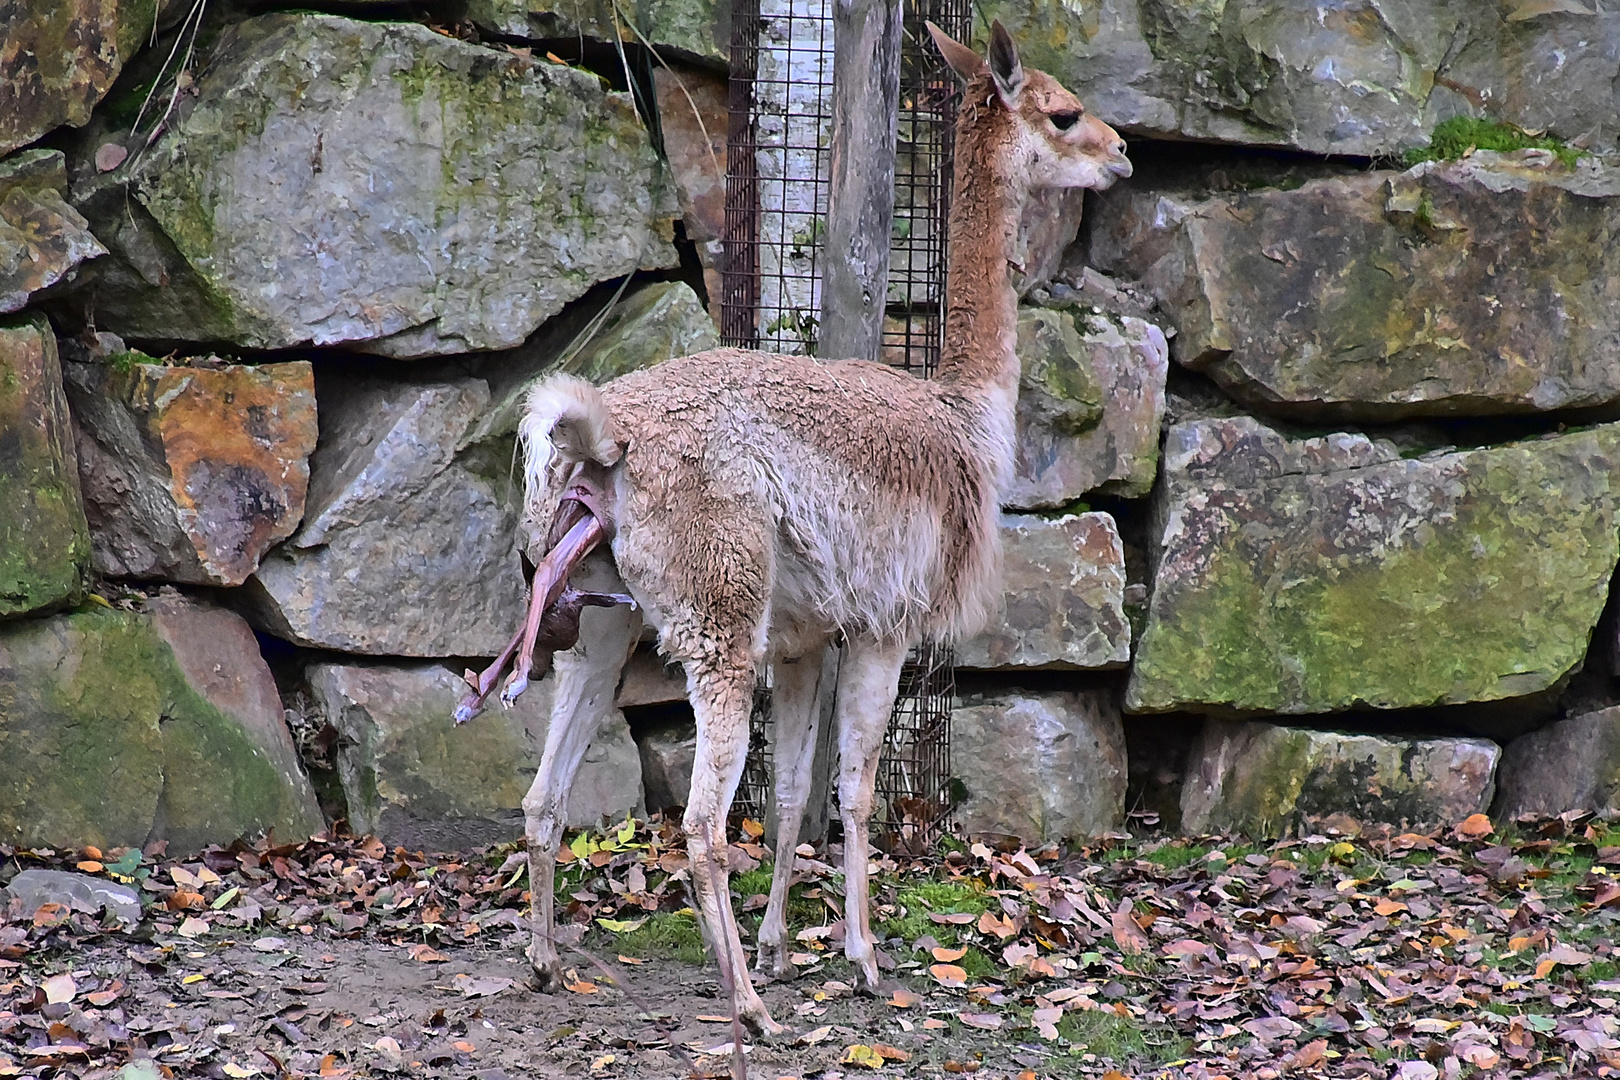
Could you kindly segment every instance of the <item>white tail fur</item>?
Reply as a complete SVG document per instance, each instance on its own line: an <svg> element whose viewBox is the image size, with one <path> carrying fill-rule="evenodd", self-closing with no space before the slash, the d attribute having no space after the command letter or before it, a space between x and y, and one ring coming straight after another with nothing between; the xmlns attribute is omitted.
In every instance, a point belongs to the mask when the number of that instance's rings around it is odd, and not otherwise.
<svg viewBox="0 0 1620 1080"><path fill-rule="evenodd" d="M600 390L586 380L568 374L557 374L536 385L529 393L518 433L526 492L523 525L533 539L542 540L559 501L578 464L589 461L609 468L618 462L623 452L610 412Z"/></svg>

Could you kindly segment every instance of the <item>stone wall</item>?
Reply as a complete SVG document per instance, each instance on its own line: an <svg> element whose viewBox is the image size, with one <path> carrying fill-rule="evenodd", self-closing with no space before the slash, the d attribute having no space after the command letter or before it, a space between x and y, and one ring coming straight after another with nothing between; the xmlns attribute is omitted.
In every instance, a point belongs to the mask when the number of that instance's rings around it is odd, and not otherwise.
<svg viewBox="0 0 1620 1080"><path fill-rule="evenodd" d="M0 49L0 752L28 766L0 776L0 839L7 843L200 846L266 830L291 840L340 817L391 842L450 847L514 837L547 720L548 688L459 730L447 722L461 670L498 650L522 611L514 440L522 394L542 374L562 369L596 380L712 346L724 190L727 6L692 0L556 7L539 0L397 5L210 5L185 71L166 64L186 11L164 0L25 0ZM1053 71L1131 139L1137 174L1103 196L1043 202L1025 223L1016 478L1004 505L1005 600L990 628L957 648L961 694L953 726L962 828L1039 842L1146 826L1252 832L1449 824L1468 815L1620 810L1620 643L1607 600L1616 566L1620 390L1620 172L1613 90L1620 73L1620 3L1348 5L1332 20L1307 3L995 0L1031 65ZM576 824L680 804L694 744L681 681L644 645L570 796Z"/></svg>

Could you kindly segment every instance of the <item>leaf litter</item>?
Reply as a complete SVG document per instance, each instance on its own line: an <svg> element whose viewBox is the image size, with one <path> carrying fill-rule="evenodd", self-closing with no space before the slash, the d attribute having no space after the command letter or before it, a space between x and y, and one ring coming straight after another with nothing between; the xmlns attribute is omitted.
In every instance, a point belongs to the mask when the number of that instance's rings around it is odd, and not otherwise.
<svg viewBox="0 0 1620 1080"><path fill-rule="evenodd" d="M842 953L840 851L807 849L789 908L798 977L764 987L769 1006L799 1037L743 1047L755 1075L836 1077L851 1070L888 1075L1259 1077L1620 1076L1615 924L1620 917L1620 827L1571 814L1499 829L1481 815L1433 833L1352 830L1253 846L1230 837L1109 837L1077 849L946 845L928 856L874 856L873 915L889 985L879 997L856 997ZM723 1076L732 1045L715 1046L710 1022L725 1012L714 971L680 955L694 934L680 830L658 819L573 834L558 869L559 939L622 958L610 978L581 958L558 995L538 995L527 986L525 860L512 845L431 857L365 837L321 836L299 845L237 844L173 861L160 848L62 851L0 848L0 883L29 868L73 870L138 888L145 911L134 931L65 902L0 908L0 1077L353 1076L686 1075L680 1047ZM769 853L746 824L731 852L738 903L766 889ZM751 939L760 905L742 919Z"/></svg>

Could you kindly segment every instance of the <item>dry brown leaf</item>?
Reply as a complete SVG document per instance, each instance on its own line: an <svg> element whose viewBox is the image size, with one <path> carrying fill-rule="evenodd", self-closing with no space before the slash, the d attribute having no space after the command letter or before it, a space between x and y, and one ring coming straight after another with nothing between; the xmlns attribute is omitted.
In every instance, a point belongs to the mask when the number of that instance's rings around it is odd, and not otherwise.
<svg viewBox="0 0 1620 1080"><path fill-rule="evenodd" d="M1478 840L1490 836L1494 830L1494 826L1488 816L1482 813L1477 813L1470 816L1457 826L1456 831L1458 838L1465 840Z"/></svg>
<svg viewBox="0 0 1620 1080"><path fill-rule="evenodd" d="M964 969L953 964L940 963L930 966L929 971L933 978L943 986L950 988L960 988L965 986L967 975Z"/></svg>

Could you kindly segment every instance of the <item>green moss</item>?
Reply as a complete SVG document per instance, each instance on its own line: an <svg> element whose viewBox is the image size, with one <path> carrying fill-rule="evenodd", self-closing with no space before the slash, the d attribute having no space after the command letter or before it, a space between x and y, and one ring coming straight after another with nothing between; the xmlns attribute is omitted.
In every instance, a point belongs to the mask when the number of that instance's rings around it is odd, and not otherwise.
<svg viewBox="0 0 1620 1080"><path fill-rule="evenodd" d="M1153 709L1200 700L1265 711L1316 712L1365 705L1392 707L1488 700L1531 693L1549 686L1581 660L1617 553L1614 520L1605 478L1615 439L1612 430L1476 452L1450 459L1451 484L1466 488L1430 526L1411 530L1401 543L1366 552L1323 553L1314 538L1317 523L1282 508L1312 506L1318 477L1284 477L1267 485L1266 501L1278 510L1256 510L1252 516L1274 529L1230 528L1211 538L1202 573L1155 593L1152 619L1142 636L1131 691L1134 705Z"/></svg>
<svg viewBox="0 0 1620 1080"><path fill-rule="evenodd" d="M1191 1041L1167 1029L1148 1031L1133 1020L1120 1016L1105 1008L1083 1011L1066 1011L1057 1024L1059 1036L1070 1044L1071 1053L1088 1052L1107 1062L1120 1063L1133 1059L1162 1063L1180 1060L1191 1051Z"/></svg>
<svg viewBox="0 0 1620 1080"><path fill-rule="evenodd" d="M1474 149L1507 152L1527 149L1544 149L1552 151L1566 167L1573 167L1583 152L1556 138L1532 135L1512 124L1488 119L1457 116L1443 121L1433 130L1428 147L1407 150L1404 163L1410 167L1425 161L1447 161L1460 159Z"/></svg>
<svg viewBox="0 0 1620 1080"><path fill-rule="evenodd" d="M132 372L137 365L150 364L162 364L161 360L138 350L125 350L107 355L105 362L113 371L121 375L126 375Z"/></svg>

